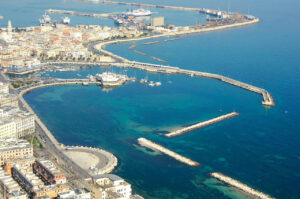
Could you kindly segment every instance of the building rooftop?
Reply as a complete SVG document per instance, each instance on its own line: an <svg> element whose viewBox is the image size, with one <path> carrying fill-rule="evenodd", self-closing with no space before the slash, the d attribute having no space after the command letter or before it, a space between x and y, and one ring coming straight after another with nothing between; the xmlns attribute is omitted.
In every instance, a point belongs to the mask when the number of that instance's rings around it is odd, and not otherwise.
<svg viewBox="0 0 300 199"><path fill-rule="evenodd" d="M64 172L61 172L50 160L38 159L40 160L35 160L37 161L47 169L49 169L47 170L53 174L61 174Z"/></svg>
<svg viewBox="0 0 300 199"><path fill-rule="evenodd" d="M28 142L25 140L13 138L6 138L4 139L0 139L0 152L2 151L6 151L15 149L32 148L32 145Z"/></svg>

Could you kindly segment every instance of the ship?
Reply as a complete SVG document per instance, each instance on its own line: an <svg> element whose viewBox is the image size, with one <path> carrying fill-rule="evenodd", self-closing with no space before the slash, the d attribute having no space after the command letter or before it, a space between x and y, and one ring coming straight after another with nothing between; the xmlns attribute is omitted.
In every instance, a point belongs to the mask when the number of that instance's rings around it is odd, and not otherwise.
<svg viewBox="0 0 300 199"><path fill-rule="evenodd" d="M40 25L51 24L52 20L51 22L51 17L45 13L45 14L41 16L43 17L39 19Z"/></svg>
<svg viewBox="0 0 300 199"><path fill-rule="evenodd" d="M130 11L122 13L127 16L141 17L144 16L149 16L153 13L149 10L141 9L138 9Z"/></svg>
<svg viewBox="0 0 300 199"><path fill-rule="evenodd" d="M68 17L62 17L62 23L68 25L70 24L70 18Z"/></svg>
<svg viewBox="0 0 300 199"><path fill-rule="evenodd" d="M114 73L109 72L105 72L101 74L96 74L96 80L100 82L102 86L109 86L107 87L119 86L125 83L128 79L129 78L125 75L122 75Z"/></svg>

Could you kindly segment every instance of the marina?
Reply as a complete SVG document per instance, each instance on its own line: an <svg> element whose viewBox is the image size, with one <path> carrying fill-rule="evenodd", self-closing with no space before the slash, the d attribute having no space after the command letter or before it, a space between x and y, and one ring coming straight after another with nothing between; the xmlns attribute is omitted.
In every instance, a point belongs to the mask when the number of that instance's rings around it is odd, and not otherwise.
<svg viewBox="0 0 300 199"><path fill-rule="evenodd" d="M253 196L262 199L276 199L268 195L254 189L236 180L224 175L224 174L216 172L212 172L214 173L209 174L213 177L219 180L237 188L240 190Z"/></svg>
<svg viewBox="0 0 300 199"><path fill-rule="evenodd" d="M173 131L167 134L164 136L169 138L181 135L187 133L196 129L202 128L209 125L216 124L214 123L220 122L226 119L228 119L232 117L238 116L240 114L236 112L234 112L214 118L209 120L192 125L175 131Z"/></svg>
<svg viewBox="0 0 300 199"><path fill-rule="evenodd" d="M156 150L161 152L183 163L193 167L201 165L199 163L181 155L170 150L162 146L144 138L138 138L138 142L141 146L149 148L156 151Z"/></svg>

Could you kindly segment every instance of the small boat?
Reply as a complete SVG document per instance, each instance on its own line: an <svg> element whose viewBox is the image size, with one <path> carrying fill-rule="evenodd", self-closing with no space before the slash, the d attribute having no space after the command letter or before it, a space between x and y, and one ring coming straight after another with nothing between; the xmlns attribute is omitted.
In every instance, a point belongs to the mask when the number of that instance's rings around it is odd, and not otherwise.
<svg viewBox="0 0 300 199"><path fill-rule="evenodd" d="M147 84L152 87L156 85L155 84L153 81L151 81Z"/></svg>
<svg viewBox="0 0 300 199"><path fill-rule="evenodd" d="M161 82L155 82L155 86L161 86Z"/></svg>

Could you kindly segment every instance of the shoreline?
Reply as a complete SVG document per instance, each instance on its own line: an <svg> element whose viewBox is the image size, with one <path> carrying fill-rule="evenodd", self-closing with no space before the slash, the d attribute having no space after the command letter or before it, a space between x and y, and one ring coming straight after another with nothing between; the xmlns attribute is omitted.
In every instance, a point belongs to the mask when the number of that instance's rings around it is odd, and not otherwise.
<svg viewBox="0 0 300 199"><path fill-rule="evenodd" d="M53 86L68 85L81 84L84 82L80 81L75 81L71 82L60 82L50 83L42 85L35 85L26 89L22 90L18 95L18 97L23 106L30 112L34 114L36 124L38 125L49 139L51 142L52 146L47 146L49 147L54 151L52 154L58 160L60 160L60 163L66 166L70 166L70 162L77 167L77 171L80 171L80 176L81 174L83 178L88 178L92 177L92 175L73 160L69 157L66 154L66 148L62 143L58 142L58 141L52 133L42 121L39 117L27 102L24 98L23 96L29 92L36 89L46 87ZM109 173L111 172L117 167L118 163L118 159L111 153L107 151L100 148L95 148L79 146L74 148L84 149L88 149L98 151L105 155L109 160L110 160L108 164L101 168L100 169L101 174ZM85 81L87 82L97 84L96 82ZM58 151L59 154L55 154L55 151ZM63 153L65 157L61 157Z"/></svg>

